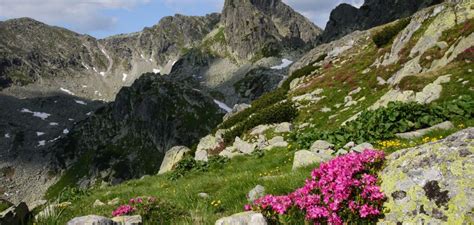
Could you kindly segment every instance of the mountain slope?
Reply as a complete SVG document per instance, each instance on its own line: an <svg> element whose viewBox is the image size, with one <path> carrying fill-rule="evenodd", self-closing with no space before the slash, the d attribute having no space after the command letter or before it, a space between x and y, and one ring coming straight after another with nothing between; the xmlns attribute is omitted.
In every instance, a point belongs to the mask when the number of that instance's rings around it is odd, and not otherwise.
<svg viewBox="0 0 474 225"><path fill-rule="evenodd" d="M69 169L66 175L58 182L60 186L66 179L71 179L82 187L89 187L101 181L108 183L116 184L129 179L140 177L147 174L154 174L158 172L163 158L167 150L176 145L191 145L211 130L221 119L223 114L217 104L207 95L169 78L153 74L143 74L131 87L123 88L119 93L115 101L95 112L93 116L77 124L69 135L57 145L56 158L61 169L65 168Z"/></svg>

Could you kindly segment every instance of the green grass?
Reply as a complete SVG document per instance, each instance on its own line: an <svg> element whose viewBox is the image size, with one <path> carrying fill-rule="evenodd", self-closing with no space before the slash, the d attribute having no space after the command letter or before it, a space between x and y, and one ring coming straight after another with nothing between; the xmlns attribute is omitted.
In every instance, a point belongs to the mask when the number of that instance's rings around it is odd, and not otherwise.
<svg viewBox="0 0 474 225"><path fill-rule="evenodd" d="M144 179L130 181L120 185L103 189L93 189L90 195L82 197L72 202L71 206L65 209L56 221L49 221L44 224L64 224L70 219L76 216L93 214L109 216L115 207L109 206L98 208L91 208L96 199L106 202L118 196L125 204L131 197L142 196L154 196L171 203L178 208L183 209L187 214L173 219L173 224L214 224L217 219L242 211L242 207L247 204L246 193L259 184L265 187L267 193L276 194L285 194L304 184L304 180L310 176L310 172L315 166L292 171L293 151L280 148L268 151L260 158L252 156L236 157L221 169L212 169L208 172L194 172L174 181L169 180L170 174L149 177ZM202 199L197 196L200 192L209 193L210 199ZM214 207L210 203L215 200L220 200L222 204L218 207ZM272 176L272 179L264 179L265 176ZM154 224L149 222L144 224Z"/></svg>

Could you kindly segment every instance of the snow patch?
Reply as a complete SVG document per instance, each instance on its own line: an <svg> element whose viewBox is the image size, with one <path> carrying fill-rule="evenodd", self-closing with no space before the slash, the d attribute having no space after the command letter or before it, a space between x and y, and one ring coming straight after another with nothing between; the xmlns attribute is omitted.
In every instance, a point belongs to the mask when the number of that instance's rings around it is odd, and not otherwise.
<svg viewBox="0 0 474 225"><path fill-rule="evenodd" d="M60 139L62 137L60 136L57 137L53 139L48 141L49 142L54 142Z"/></svg>
<svg viewBox="0 0 474 225"><path fill-rule="evenodd" d="M60 124L56 122L52 122L48 124L51 126L57 126Z"/></svg>
<svg viewBox="0 0 474 225"><path fill-rule="evenodd" d="M104 77L105 77L105 72L100 72L99 74Z"/></svg>
<svg viewBox="0 0 474 225"><path fill-rule="evenodd" d="M36 132L37 136L41 136L45 134L44 132Z"/></svg>
<svg viewBox="0 0 474 225"><path fill-rule="evenodd" d="M79 104L83 105L87 105L88 104L83 101L79 100L75 100L76 103Z"/></svg>
<svg viewBox="0 0 474 225"><path fill-rule="evenodd" d="M67 119L70 121L74 121L75 120L71 118Z"/></svg>
<svg viewBox="0 0 474 225"><path fill-rule="evenodd" d="M106 58L110 60L110 57L105 50L106 49L101 48L102 53L106 56Z"/></svg>
<svg viewBox="0 0 474 225"><path fill-rule="evenodd" d="M92 115L92 112L89 112L85 114L88 116Z"/></svg>
<svg viewBox="0 0 474 225"><path fill-rule="evenodd" d="M145 59L144 55L142 54L140 54L141 58Z"/></svg>
<svg viewBox="0 0 474 225"><path fill-rule="evenodd" d="M231 108L224 103L214 99L214 102L222 109L227 112L231 112L232 110Z"/></svg>
<svg viewBox="0 0 474 225"><path fill-rule="evenodd" d="M98 73L97 69L94 67L93 66L93 70L97 73Z"/></svg>
<svg viewBox="0 0 474 225"><path fill-rule="evenodd" d="M28 109L24 108L19 112L24 113L29 113L33 114L34 117L37 117L42 119L43 120L44 120L51 116L52 115L47 113L41 112L34 112Z"/></svg>
<svg viewBox="0 0 474 225"><path fill-rule="evenodd" d="M63 132L63 134L68 134L69 132L69 130L68 129L64 129Z"/></svg>
<svg viewBox="0 0 474 225"><path fill-rule="evenodd" d="M83 62L82 61L82 66L86 68L87 70L91 69Z"/></svg>
<svg viewBox="0 0 474 225"><path fill-rule="evenodd" d="M123 75L122 80L124 83L126 81L128 74L124 73L121 75Z"/></svg>
<svg viewBox="0 0 474 225"><path fill-rule="evenodd" d="M45 146L46 142L45 140L42 140L38 142L38 146L36 147Z"/></svg>
<svg viewBox="0 0 474 225"><path fill-rule="evenodd" d="M289 66L294 62L287 59L282 59L282 63L279 65L271 67L271 69L273 69L280 70L285 68Z"/></svg>
<svg viewBox="0 0 474 225"><path fill-rule="evenodd" d="M11 137L9 133L7 133L3 136L6 138L10 138Z"/></svg>
<svg viewBox="0 0 474 225"><path fill-rule="evenodd" d="M153 69L153 73L160 73L160 70L158 69Z"/></svg>
<svg viewBox="0 0 474 225"><path fill-rule="evenodd" d="M66 93L74 96L75 94L69 90L61 87L60 90Z"/></svg>
<svg viewBox="0 0 474 225"><path fill-rule="evenodd" d="M83 88L87 88L89 86L85 85L82 85Z"/></svg>

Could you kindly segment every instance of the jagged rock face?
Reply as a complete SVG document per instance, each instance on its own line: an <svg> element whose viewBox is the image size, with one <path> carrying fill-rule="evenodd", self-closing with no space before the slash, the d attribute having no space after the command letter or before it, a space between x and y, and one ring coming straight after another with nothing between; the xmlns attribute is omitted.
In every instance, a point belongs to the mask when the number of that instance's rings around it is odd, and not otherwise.
<svg viewBox="0 0 474 225"><path fill-rule="evenodd" d="M261 67L257 67L257 68L250 70L241 80L234 84L235 91L238 96L237 96L240 100L240 102L249 103L266 93L271 91L275 89L284 77L286 71L269 69Z"/></svg>
<svg viewBox="0 0 474 225"><path fill-rule="evenodd" d="M53 95L63 88L78 96L88 98L108 101L113 100L121 87L130 85L142 74L148 72L169 72L175 61L188 49L200 43L204 36L212 30L219 21L220 14L211 14L201 17L176 15L172 17L165 17L156 25L136 33L114 36L101 40L85 35L81 35L65 29L46 25L40 22L27 18L8 20L0 23L0 90L12 86L4 91L10 95L21 97L37 97L37 93Z"/></svg>
<svg viewBox="0 0 474 225"><path fill-rule="evenodd" d="M90 168L87 174L80 174L80 176L97 178L117 183L127 179L139 177L146 174L154 174L158 171L166 151L172 147L178 145L190 146L211 130L221 119L223 114L211 98L189 87L165 77L154 74L145 74L140 78L129 88L123 88L117 96L116 101L103 108L98 110L94 116L78 125L67 139L58 147L65 150L56 155L61 165L66 166L68 159L79 159L77 166ZM91 185L90 180L82 180L81 186ZM88 160L85 165L84 160Z"/></svg>
<svg viewBox="0 0 474 225"><path fill-rule="evenodd" d="M143 31L133 34L112 36L101 41L113 52L131 69L131 62L135 60L139 61L144 59L149 62L156 62L162 73L168 73L176 60L187 50L198 45L201 41L216 25L220 19L220 15L216 13L201 17L195 16L188 16L178 15L165 17L156 25L150 28L145 28Z"/></svg>
<svg viewBox="0 0 474 225"><path fill-rule="evenodd" d="M221 22L224 26L225 36L232 53L237 59L250 60L255 57L261 57L276 55L281 47L290 48L296 48L305 45L310 45L314 44L321 30L304 17L279 0L225 0Z"/></svg>
<svg viewBox="0 0 474 225"><path fill-rule="evenodd" d="M98 61L105 60L100 57L95 57L100 51L94 38L78 34L62 28L52 27L37 21L26 18L8 20L0 23L0 77L3 88L13 84L23 85L34 82L43 77L49 77L70 76L72 71L80 71L85 69L81 62L91 65ZM103 70L107 67L97 65L97 70Z"/></svg>
<svg viewBox="0 0 474 225"><path fill-rule="evenodd" d="M328 42L339 38L356 30L365 30L380 25L393 21L397 19L409 16L421 9L429 6L443 2L442 0L420 0L416 1L408 0L366 0L362 6L359 9L348 4L342 4L336 7L331 13L330 18L322 35L322 42Z"/></svg>

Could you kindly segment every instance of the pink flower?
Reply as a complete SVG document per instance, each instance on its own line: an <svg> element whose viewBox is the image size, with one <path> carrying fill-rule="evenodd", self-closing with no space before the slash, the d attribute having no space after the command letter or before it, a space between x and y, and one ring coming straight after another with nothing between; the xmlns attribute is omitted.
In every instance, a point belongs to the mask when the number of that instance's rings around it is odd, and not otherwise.
<svg viewBox="0 0 474 225"><path fill-rule="evenodd" d="M244 210L247 211L251 211L252 209L251 205L247 204L244 206Z"/></svg>
<svg viewBox="0 0 474 225"><path fill-rule="evenodd" d="M117 209L112 212L112 214L114 217L119 216L126 215L131 213L135 211L135 208L131 207L133 206L127 205L122 205L117 208Z"/></svg>
<svg viewBox="0 0 474 225"><path fill-rule="evenodd" d="M365 218L372 215L375 216L380 214L380 211L377 209L373 207L366 204L364 204L359 210L360 216L363 218Z"/></svg>

